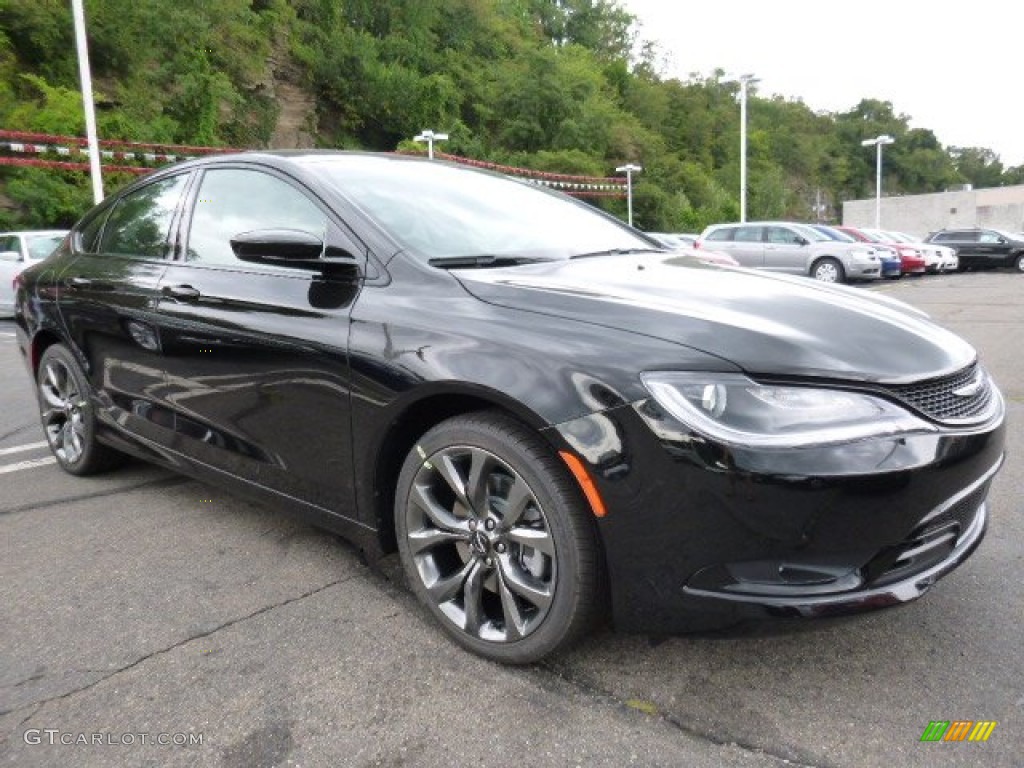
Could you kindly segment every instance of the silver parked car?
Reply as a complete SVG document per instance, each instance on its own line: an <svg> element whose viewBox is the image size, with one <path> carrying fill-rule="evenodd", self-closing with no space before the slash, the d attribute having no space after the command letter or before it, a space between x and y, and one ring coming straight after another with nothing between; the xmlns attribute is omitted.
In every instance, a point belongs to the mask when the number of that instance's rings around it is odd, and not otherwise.
<svg viewBox="0 0 1024 768"><path fill-rule="evenodd" d="M742 266L800 275L807 275L824 282L843 282L857 280L873 280L881 277L881 261L871 246L864 243L848 243L836 241L806 225L788 222L748 222L713 225L705 229L697 243L698 248L708 247L729 254Z"/></svg>
<svg viewBox="0 0 1024 768"><path fill-rule="evenodd" d="M14 311L13 280L22 270L51 254L68 234L67 230L47 230L45 231L25 231L0 233L0 317L13 317Z"/></svg>

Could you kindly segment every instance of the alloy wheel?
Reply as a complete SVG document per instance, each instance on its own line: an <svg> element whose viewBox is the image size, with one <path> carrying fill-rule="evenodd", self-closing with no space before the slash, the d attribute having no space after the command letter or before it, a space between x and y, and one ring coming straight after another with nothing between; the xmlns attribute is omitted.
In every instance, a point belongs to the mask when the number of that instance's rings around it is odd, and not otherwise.
<svg viewBox="0 0 1024 768"><path fill-rule="evenodd" d="M43 405L41 415L46 436L52 450L63 464L72 465L80 460L85 449L86 441L85 413L86 403L68 367L60 359L52 358L46 362L38 384Z"/></svg>
<svg viewBox="0 0 1024 768"><path fill-rule="evenodd" d="M424 456L412 483L405 509L406 538L413 563L429 598L452 625L473 638L499 643L516 642L529 635L543 623L554 598L558 576L557 552L546 515L530 486L510 465L497 456L476 446L454 445Z"/></svg>

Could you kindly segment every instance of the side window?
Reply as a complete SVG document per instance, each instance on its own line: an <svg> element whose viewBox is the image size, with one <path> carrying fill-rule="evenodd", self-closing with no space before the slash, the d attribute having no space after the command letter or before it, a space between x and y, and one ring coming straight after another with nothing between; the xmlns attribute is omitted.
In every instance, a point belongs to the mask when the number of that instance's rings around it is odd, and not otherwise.
<svg viewBox="0 0 1024 768"><path fill-rule="evenodd" d="M85 223L78 233L78 248L82 251L88 253L94 253L98 252L99 244L99 237L103 224L106 220L110 210L109 206L95 213L92 218Z"/></svg>
<svg viewBox="0 0 1024 768"><path fill-rule="evenodd" d="M768 242L778 244L797 244L799 236L794 232L783 227L770 227L768 230Z"/></svg>
<svg viewBox="0 0 1024 768"><path fill-rule="evenodd" d="M148 185L122 197L115 204L104 227L100 249L104 253L110 253L139 258L164 258L166 251L166 244L173 215L187 180L187 174L181 174Z"/></svg>
<svg viewBox="0 0 1024 768"><path fill-rule="evenodd" d="M18 241L18 236L0 236L0 254L11 252L17 253L17 257L0 257L0 260L7 261L21 261L20 245Z"/></svg>
<svg viewBox="0 0 1024 768"><path fill-rule="evenodd" d="M978 242L979 233L972 231L960 231L955 233L954 233L956 241L963 242Z"/></svg>
<svg viewBox="0 0 1024 768"><path fill-rule="evenodd" d="M732 239L733 230L729 228L722 228L711 232L706 239L709 241L728 241Z"/></svg>
<svg viewBox="0 0 1024 768"><path fill-rule="evenodd" d="M1000 239L1001 239L998 233L990 231L984 231L980 233L978 240L981 243L990 244L999 243Z"/></svg>
<svg viewBox="0 0 1024 768"><path fill-rule="evenodd" d="M281 179L260 171L241 169L212 169L204 173L193 211L186 258L193 263L242 265L231 250L230 241L236 234L261 229L284 229L301 230L322 238L326 235L327 217L305 194Z"/></svg>
<svg viewBox="0 0 1024 768"><path fill-rule="evenodd" d="M734 240L738 242L762 242L762 227L758 226L744 226L736 229L734 237Z"/></svg>

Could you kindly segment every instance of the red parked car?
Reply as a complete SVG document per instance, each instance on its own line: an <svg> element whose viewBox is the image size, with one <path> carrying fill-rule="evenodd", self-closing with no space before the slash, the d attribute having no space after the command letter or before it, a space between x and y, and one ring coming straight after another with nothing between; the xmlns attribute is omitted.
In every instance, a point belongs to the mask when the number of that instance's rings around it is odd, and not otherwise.
<svg viewBox="0 0 1024 768"><path fill-rule="evenodd" d="M926 261L920 251L909 244L894 242L884 242L856 228L848 226L837 226L835 228L862 242L885 246L895 251L901 261L901 274L923 275L926 271Z"/></svg>

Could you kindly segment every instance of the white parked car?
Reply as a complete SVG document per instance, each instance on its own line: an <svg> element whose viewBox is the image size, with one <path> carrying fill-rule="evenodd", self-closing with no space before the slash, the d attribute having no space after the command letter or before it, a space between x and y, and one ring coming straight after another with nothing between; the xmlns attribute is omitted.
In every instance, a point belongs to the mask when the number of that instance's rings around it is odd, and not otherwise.
<svg viewBox="0 0 1024 768"><path fill-rule="evenodd" d="M959 259L955 249L935 243L929 243L905 233L896 231L887 232L900 242L910 244L919 249L926 261L926 268L928 272L953 272L959 270Z"/></svg>
<svg viewBox="0 0 1024 768"><path fill-rule="evenodd" d="M11 317L14 313L14 303L13 280L22 270L51 254L68 234L67 230L47 230L43 231L25 231L0 233L0 317Z"/></svg>

